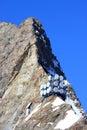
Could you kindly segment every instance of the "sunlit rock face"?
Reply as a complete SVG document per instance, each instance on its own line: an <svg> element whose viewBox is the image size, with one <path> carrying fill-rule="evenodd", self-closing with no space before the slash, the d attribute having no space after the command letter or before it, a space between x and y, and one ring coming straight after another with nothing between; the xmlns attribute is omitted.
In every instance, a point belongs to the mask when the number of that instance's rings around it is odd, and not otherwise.
<svg viewBox="0 0 87 130"><path fill-rule="evenodd" d="M53 55L50 43L50 41L47 36L41 24L38 20L33 18L28 18L30 19L27 19L18 26L9 23L5 23L5 22L0 23L0 130L67 130L87 130L87 127L85 123L84 119L86 119L86 115L83 109L82 108L80 103L73 89L70 84L67 80L65 75L60 66L60 64L56 57ZM61 82L55 82L51 80L52 82L51 87L52 89L52 85L54 82L53 89L55 89L50 92L59 91L57 84L58 83L59 86L62 86L65 93L65 99L62 98L61 94L57 93L56 95L56 93L49 95L42 101L42 98L40 90L40 86L48 83L50 79L49 77L55 77L56 73L60 78ZM64 85L66 86L66 90L65 92L63 84L62 80L64 80ZM46 90L46 93L51 91L49 86L49 90Z"/></svg>

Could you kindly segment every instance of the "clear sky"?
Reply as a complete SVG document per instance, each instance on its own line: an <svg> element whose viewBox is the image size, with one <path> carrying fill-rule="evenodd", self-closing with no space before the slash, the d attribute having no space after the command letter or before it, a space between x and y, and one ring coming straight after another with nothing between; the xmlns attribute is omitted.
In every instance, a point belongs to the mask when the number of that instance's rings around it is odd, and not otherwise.
<svg viewBox="0 0 87 130"><path fill-rule="evenodd" d="M34 17L40 20L43 25L48 37L50 38L51 44L53 51L53 52L57 57L61 64L62 68L64 71L69 81L73 86L75 90L77 95L86 111L87 111L87 82L86 84L87 78L87 0L1 0L0 3L0 21L9 22L13 23L17 25L18 25L27 18L30 17Z"/></svg>

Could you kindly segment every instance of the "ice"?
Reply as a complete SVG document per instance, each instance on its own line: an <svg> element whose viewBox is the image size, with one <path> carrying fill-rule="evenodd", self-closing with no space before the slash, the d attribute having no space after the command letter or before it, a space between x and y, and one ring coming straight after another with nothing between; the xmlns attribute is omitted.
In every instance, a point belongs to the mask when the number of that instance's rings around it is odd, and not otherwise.
<svg viewBox="0 0 87 130"><path fill-rule="evenodd" d="M75 114L72 110L68 110L70 111L67 111L67 115L66 116L63 120L59 121L55 128L53 128L58 130L59 129L64 130L70 128L73 124L74 126L74 122L75 123L81 118L79 116Z"/></svg>

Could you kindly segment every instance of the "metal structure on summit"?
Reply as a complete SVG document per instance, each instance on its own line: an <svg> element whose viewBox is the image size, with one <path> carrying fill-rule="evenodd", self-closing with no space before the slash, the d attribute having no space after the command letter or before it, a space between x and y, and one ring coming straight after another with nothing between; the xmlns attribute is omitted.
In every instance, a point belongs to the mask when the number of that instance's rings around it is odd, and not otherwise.
<svg viewBox="0 0 87 130"><path fill-rule="evenodd" d="M43 99L44 99L52 95L55 95L60 96L64 101L66 98L67 86L66 86L64 78L62 75L58 76L60 75L56 74L53 76L49 75L48 78L48 82L40 86L40 94L42 98Z"/></svg>
<svg viewBox="0 0 87 130"><path fill-rule="evenodd" d="M56 95L61 97L63 101L64 100L68 105L69 103L72 107L72 108L77 115L81 117L83 117L83 118L86 124L87 122L87 116L85 112L82 107L82 105L81 107L78 99L75 95L75 100L77 103L77 105L75 105L75 102L69 97L68 93L72 92L68 90L68 86L66 85L69 85L68 81L61 75L56 74L53 76L49 75L48 78L48 82L44 84L43 83L40 87L40 94L42 98L41 102L42 100L42 102L47 98L50 96L54 95L54 96ZM77 106L78 105L80 106Z"/></svg>

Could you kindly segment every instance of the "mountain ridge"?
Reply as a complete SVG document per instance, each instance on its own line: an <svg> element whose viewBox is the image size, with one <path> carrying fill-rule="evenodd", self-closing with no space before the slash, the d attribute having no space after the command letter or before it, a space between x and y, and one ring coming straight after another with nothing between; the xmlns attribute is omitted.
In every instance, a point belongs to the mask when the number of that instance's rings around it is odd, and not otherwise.
<svg viewBox="0 0 87 130"><path fill-rule="evenodd" d="M77 98L73 89L70 84L67 80L65 75L61 67L59 62L56 58L52 53L50 42L43 28L43 27L37 19L33 18L28 18L30 19L27 19L18 27L12 24L0 23L0 43L1 47L0 52L1 57L0 60L0 84L1 82L0 89L0 129L3 130L28 130L28 129L32 130L59 129L63 129L59 122L67 115L69 116L70 114L69 110L71 110L72 115L74 116L76 120L67 125L65 129L69 129L69 130L73 129L80 130L81 128L84 130L86 129L86 125L84 123L83 117L87 117L84 111L81 106L79 99ZM55 76L55 74L59 74L59 76L63 76L63 77L66 82L67 88L68 88L67 95L69 98L65 101L62 100L60 95L59 97L55 95L55 96L52 95L44 100L45 101L41 102L40 90L40 86L43 84L48 82L48 75ZM80 109L82 113L80 118L78 114L79 113L77 108L81 108ZM28 106L29 110L27 111L26 105L31 104L33 105ZM57 100L56 105L53 105L54 103ZM76 102L76 107L72 104L75 104ZM26 115L26 110L27 112L27 118ZM61 104L57 104L59 102ZM69 115L67 113L68 111Z"/></svg>

